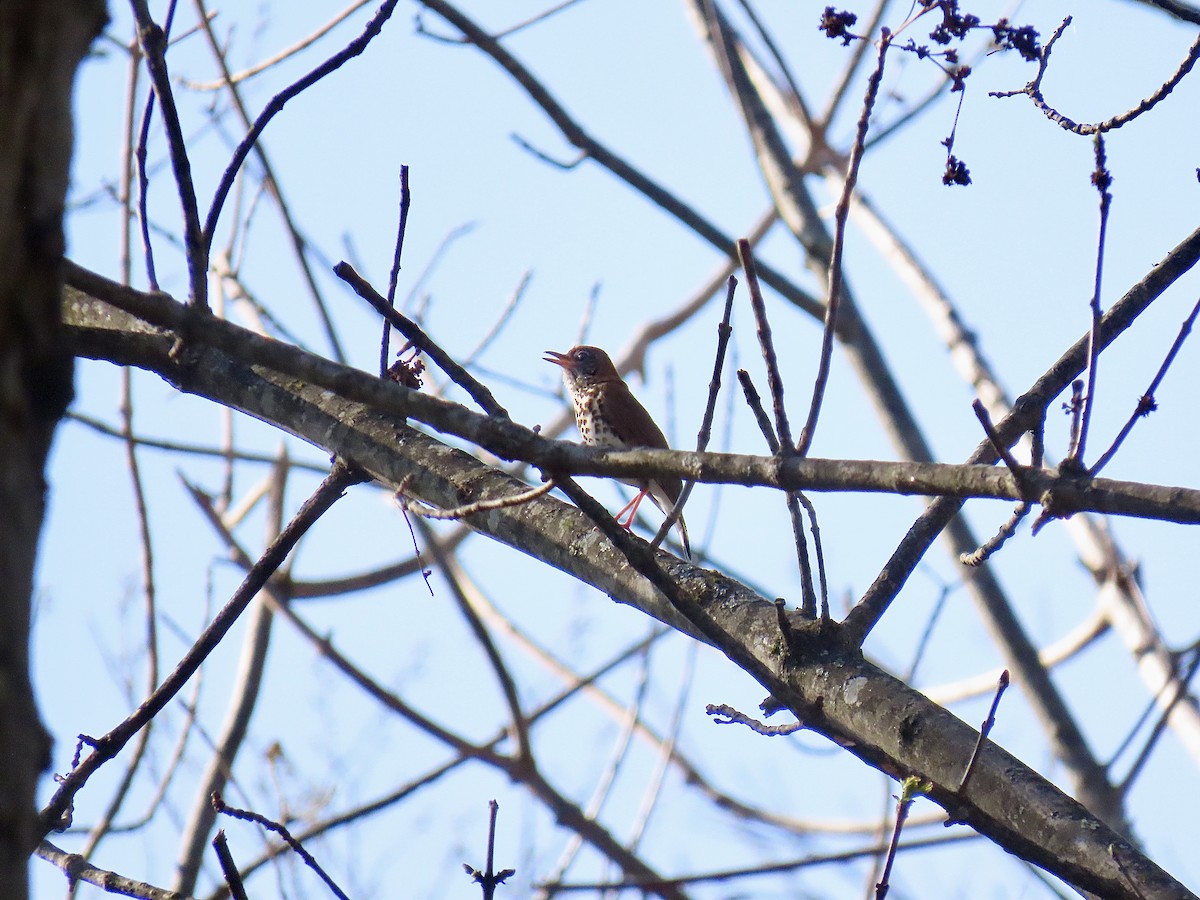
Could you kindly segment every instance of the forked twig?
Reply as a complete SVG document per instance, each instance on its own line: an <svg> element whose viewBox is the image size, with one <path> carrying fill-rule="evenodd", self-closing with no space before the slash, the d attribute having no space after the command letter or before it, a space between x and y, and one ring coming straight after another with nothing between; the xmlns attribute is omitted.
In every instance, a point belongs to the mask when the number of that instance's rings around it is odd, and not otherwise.
<svg viewBox="0 0 1200 900"><path fill-rule="evenodd" d="M454 361L452 357L431 339L416 323L393 308L349 263L342 261L334 266L333 272L345 282L363 299L403 334L413 345L437 364L448 377L466 391L488 415L509 419L507 411L495 399L490 390Z"/></svg>
<svg viewBox="0 0 1200 900"><path fill-rule="evenodd" d="M219 793L214 792L211 798L212 805L216 812L238 819L254 823L280 836L303 861L311 869L317 874L333 894L341 900L350 900L347 896L315 859L291 833L284 825L253 811L228 806Z"/></svg>

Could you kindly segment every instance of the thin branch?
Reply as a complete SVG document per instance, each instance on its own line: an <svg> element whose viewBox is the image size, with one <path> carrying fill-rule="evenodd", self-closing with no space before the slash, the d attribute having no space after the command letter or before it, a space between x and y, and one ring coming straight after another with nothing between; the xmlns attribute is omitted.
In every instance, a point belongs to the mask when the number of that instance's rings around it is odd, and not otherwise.
<svg viewBox="0 0 1200 900"><path fill-rule="evenodd" d="M458 520L482 512L504 509L530 502L548 493L556 487L554 480L550 478L545 484L514 495L500 498L482 500L450 509L443 510L435 509L418 501L414 502L404 495L405 487L403 483L395 496L404 508L423 518L443 520Z"/></svg>
<svg viewBox="0 0 1200 900"><path fill-rule="evenodd" d="M231 686L225 717L219 733L213 742L209 759L198 779L194 798L181 832L176 864L175 888L184 893L193 893L199 875L206 845L217 815L210 802L211 795L223 793L231 779L236 759L246 740L250 722L262 692L264 671L274 622L272 613L264 598L259 597L249 608L243 628L236 678ZM266 520L265 542L269 544L279 537L283 530L284 497L289 469L286 447L280 449L275 467L267 479L269 504ZM233 523L228 520L222 521L208 496L185 480L185 487L203 514L213 523L220 522L219 533L228 540ZM287 582L286 573L283 578L276 578L272 589L286 600Z"/></svg>
<svg viewBox="0 0 1200 900"><path fill-rule="evenodd" d="M610 477L660 475L694 479L701 482L772 486L784 490L885 490L898 494L954 497L957 502L969 497L1019 500L1023 498L1010 474L993 469L995 450L985 440L967 465L762 457L649 449L617 450L586 447L572 442L544 440L532 431L499 416L474 413L463 406L409 390L276 341L265 339L213 316L192 317L187 308L161 295L151 295L125 288L67 262L65 267L72 286L101 297L150 323L170 329L186 324L195 341L322 388L348 400L367 404L378 411L416 419L508 459L519 459L547 470ZM1200 491L1103 479L1082 483L1047 470L1030 470L1028 478L1040 497L1049 490L1060 509L1089 510L1183 522L1200 519ZM1183 270L1183 259L1168 257L1105 315L1104 342L1110 341ZM1053 394L1067 367L1079 364L1085 349L1080 341L996 429L1005 442L1013 441L1036 399ZM158 347L137 344L138 356L117 352L113 359L145 365L171 378L180 374L166 361L154 356ZM1200 255L1200 231L1177 250ZM107 353L116 350L102 329L88 337L102 342ZM907 534L901 550L914 539L933 538L920 529ZM71 315L88 313L85 305ZM907 574L907 567L888 574Z"/></svg>
<svg viewBox="0 0 1200 900"><path fill-rule="evenodd" d="M348 263L343 261L334 266L334 273L351 287L361 298L365 300L386 320L392 323L414 347L427 356L453 381L465 390L489 416L508 419L508 413L495 399L490 390L467 372L443 350L413 321L396 310Z"/></svg>
<svg viewBox="0 0 1200 900"><path fill-rule="evenodd" d="M531 281L533 272L527 269L522 275L517 285L509 296L500 314L489 329L472 350L467 353L463 362L464 367L472 366L478 358L495 340L511 320Z"/></svg>
<svg viewBox="0 0 1200 900"><path fill-rule="evenodd" d="M766 313L765 303L758 279L758 266L748 240L740 239L737 243L738 255L747 278L747 286L756 323L758 340L767 372L768 386L772 399L776 433L779 441L779 449L785 454L792 452L791 432L784 399L784 387L773 342L770 323Z"/></svg>
<svg viewBox="0 0 1200 900"><path fill-rule="evenodd" d="M70 811L74 796L100 767L117 755L134 735L156 716L181 689L215 648L304 534L343 494L348 487L363 480L363 474L338 461L329 475L296 514L277 540L268 548L251 569L235 593L180 661L161 686L144 701L134 713L100 739L87 739L92 751L69 773L60 779L58 787L39 815L39 831L43 836L58 828Z"/></svg>
<svg viewBox="0 0 1200 900"><path fill-rule="evenodd" d="M761 722L729 705L721 704L708 704L705 709L706 714L711 718L714 724L721 725L737 724L746 727L755 733L764 736L771 737L792 735L806 727L804 721L798 721L776 726L769 726Z"/></svg>
<svg viewBox="0 0 1200 900"><path fill-rule="evenodd" d="M772 399L777 440L772 451L782 460L794 456L784 394L784 387L773 342L771 329L757 275L757 265L749 242L742 238L737 244L739 256L746 274L751 303L756 322L760 349L767 370L768 384ZM817 614L817 602L807 544L797 498L790 491L786 499L801 579L802 593L801 612L807 618L815 618Z"/></svg>
<svg viewBox="0 0 1200 900"><path fill-rule="evenodd" d="M517 871L513 869L505 869L497 873L494 868L495 830L499 805L493 798L489 803L489 824L486 857L486 870L482 872L463 863L463 867L476 883L481 884L484 900L492 900L495 895L495 890L498 885L503 883Z"/></svg>
<svg viewBox="0 0 1200 900"><path fill-rule="evenodd" d="M273 67L309 47L354 13L372 1L370 0L354 0L343 10L306 37L262 61L239 72L213 82L195 82L184 79L183 84L190 90L207 92L219 90L249 79Z"/></svg>
<svg viewBox="0 0 1200 900"><path fill-rule="evenodd" d="M997 433L985 406L981 400L977 399L972 402L972 409L985 433L999 457L1003 461L1018 484L1024 486L1024 470Z"/></svg>
<svg viewBox="0 0 1200 900"><path fill-rule="evenodd" d="M880 880L876 887L875 896L876 900L883 900L888 893L890 885L890 877L899 845L900 835L913 803L924 792L930 789L931 785L923 783L916 776L908 776L901 781L902 790L897 800L896 815L893 832L884 864Z"/></svg>
<svg viewBox="0 0 1200 900"><path fill-rule="evenodd" d="M61 869L70 885L81 882L97 886L110 893L150 900L190 900L174 891L168 890L93 866L81 855L65 851L46 840L41 840L34 854Z"/></svg>
<svg viewBox="0 0 1200 900"><path fill-rule="evenodd" d="M280 836L302 860L305 864L317 874L333 894L340 900L350 900L347 896L299 841L294 838L285 826L255 812L228 806L219 793L213 792L211 800L214 811L240 820L252 822Z"/></svg>
<svg viewBox="0 0 1200 900"><path fill-rule="evenodd" d="M394 249L392 265L389 273L387 301L389 307L395 310L395 298L408 217L411 201L409 182L409 165L400 165L400 196L398 228ZM379 375L384 378L388 370L390 357L390 340L391 320L385 317L383 325L381 345Z"/></svg>
<svg viewBox="0 0 1200 900"><path fill-rule="evenodd" d="M228 450L217 447L199 445L130 434L129 438L135 446L173 453L187 454L228 459L257 464L274 465L277 461L277 455L240 450ZM70 411L67 416L69 420L97 432L111 437L124 438L123 430L79 412ZM324 474L329 470L328 463L293 461L291 466L312 472Z"/></svg>
<svg viewBox="0 0 1200 900"><path fill-rule="evenodd" d="M1099 194L1099 232L1097 244L1093 293L1090 301L1091 327L1089 332L1086 386L1077 441L1073 445L1072 452L1064 462L1076 469L1083 469L1087 436L1095 404L1095 396L1099 351L1097 346L1102 315L1101 298L1103 269L1108 221L1112 198L1109 188L1112 182L1112 174L1108 171L1103 134L1097 134L1094 139L1095 153L1095 168L1092 175L1092 181Z"/></svg>
<svg viewBox="0 0 1200 900"><path fill-rule="evenodd" d="M184 220L184 238L189 276L189 303L198 308L207 309L207 279L208 245L201 230L197 200L186 144L172 90L165 57L167 35L175 7L174 0L170 4L165 30L152 20L146 0L132 0L131 4L137 22L139 42L162 114L169 153ZM150 108L144 120L149 121Z"/></svg>
<svg viewBox="0 0 1200 900"><path fill-rule="evenodd" d="M995 717L1001 697L1009 685L1010 679L1008 671L1004 670L999 677L997 687L990 706L988 714L981 726L978 741L963 774L958 787L960 793L965 792L974 772L984 745L995 723Z"/></svg>
<svg viewBox="0 0 1200 900"><path fill-rule="evenodd" d="M1094 477L1113 457L1131 431L1138 419L1147 416L1157 408L1154 396L1171 365L1189 334L1200 311L1200 300L1198 300L1184 321L1171 347L1147 389L1139 399L1132 414L1118 434L1111 445L1088 471L1089 476Z"/></svg>
<svg viewBox="0 0 1200 900"><path fill-rule="evenodd" d="M745 399L772 455L776 455L779 451L779 443L769 417L762 404L760 396L748 372L743 369L738 369L737 376Z"/></svg>
<svg viewBox="0 0 1200 900"><path fill-rule="evenodd" d="M1031 503L1022 500L1013 510L1008 519L1001 526L994 535L982 544L973 552L960 554L958 558L962 565L974 568L983 564L1009 540L1015 533L1021 521L1028 516L1033 507Z"/></svg>
<svg viewBox="0 0 1200 900"><path fill-rule="evenodd" d="M834 339L837 329L837 320L843 287L842 260L845 242L845 231L852 197L856 183L871 115L882 79L886 54L891 40L891 33L884 27L880 33L876 66L869 78L854 142L850 154L841 195L836 206L832 250L829 261L823 335L817 371L808 416L796 446L796 452L801 456L807 456L814 437L828 380ZM781 433L781 442L788 442Z"/></svg>
<svg viewBox="0 0 1200 900"><path fill-rule="evenodd" d="M1036 78L1019 91L990 92L989 96L1003 98L1024 94L1029 96L1035 107L1043 112L1046 117L1064 129L1080 135L1099 135L1122 127L1150 110L1170 94L1179 83L1186 77L1200 57L1200 36L1195 40L1175 72L1152 94L1138 103L1135 107L1098 123L1079 123L1060 113L1046 102L1041 92L1041 81L1048 66L1051 48L1072 20L1069 15L1054 33L1046 45L1039 61L1039 69Z"/></svg>
<svg viewBox="0 0 1200 900"><path fill-rule="evenodd" d="M798 859L706 873L699 873L668 880L663 883L680 887L764 876L824 865L840 865L886 852L889 844L872 843L868 845L840 852L813 854ZM551 883L540 885L544 889L555 893L586 892L597 894L610 890L646 888L645 883L627 880L620 882ZM948 844L979 839L983 836L973 832L966 831L955 834L933 836L901 842L896 850L905 851L939 847ZM747 895L744 889L737 896Z"/></svg>
<svg viewBox="0 0 1200 900"><path fill-rule="evenodd" d="M717 342L712 375L710 379L708 397L698 433L696 446L697 452L702 452L706 449L711 438L711 428L721 384L721 374L729 341L732 334L731 320L733 304L737 282L736 277L731 274L727 281L727 292L722 318L717 327ZM680 495L670 510L651 542L651 546L659 546L681 514L682 510L690 495L695 482L688 480L684 484Z"/></svg>
<svg viewBox="0 0 1200 900"><path fill-rule="evenodd" d="M1178 19L1200 25L1200 10L1193 5L1175 0L1138 0L1142 3L1157 8Z"/></svg>
<svg viewBox="0 0 1200 900"><path fill-rule="evenodd" d="M213 839L211 843L217 855L224 879L233 900L249 900L241 877L238 872L237 865L228 846L227 840L223 829L219 829Z"/></svg>
<svg viewBox="0 0 1200 900"><path fill-rule="evenodd" d="M1142 748L1117 787L1123 792L1128 793L1137 778L1142 772L1165 729L1172 712L1187 696L1189 684L1200 669L1200 651L1193 647L1192 658L1185 671L1175 680L1164 684L1164 689L1171 687L1171 698L1164 702L1158 697L1153 699L1150 709L1156 703L1161 706L1160 713Z"/></svg>
<svg viewBox="0 0 1200 900"><path fill-rule="evenodd" d="M132 372L126 367L121 374L121 397L120 408L123 442L136 513L142 558L142 585L146 618L147 694L152 693L159 682L159 646L157 624L158 617L152 534L150 527L145 488L133 438ZM106 809L90 831L81 853L84 858L89 858L110 829L126 798L145 756L154 721L149 721L139 733L133 752L126 764L124 773Z"/></svg>
<svg viewBox="0 0 1200 900"><path fill-rule="evenodd" d="M338 52L273 97L254 121L246 135L235 150L220 179L205 219L203 241L206 248L211 247L218 219L235 178L246 158L273 117L293 98L364 51L369 43L378 35L394 10L398 0L384 0L376 14L369 20L362 33ZM136 0L143 5L145 0Z"/></svg>

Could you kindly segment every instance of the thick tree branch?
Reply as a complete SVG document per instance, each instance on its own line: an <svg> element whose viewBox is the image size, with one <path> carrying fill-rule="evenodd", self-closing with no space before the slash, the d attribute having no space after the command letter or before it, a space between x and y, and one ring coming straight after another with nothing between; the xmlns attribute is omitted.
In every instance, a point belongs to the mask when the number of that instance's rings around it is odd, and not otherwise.
<svg viewBox="0 0 1200 900"><path fill-rule="evenodd" d="M719 573L701 570L659 553L658 563L686 596L738 643L737 654L752 657L757 677L776 700L792 709L808 724L872 766L898 777L914 774L933 784L930 794L957 821L964 821L1008 850L1045 867L1078 886L1114 898L1187 896L1184 889L1085 809L1003 751L990 744L983 752L965 796L956 792L962 770L977 740L975 731L903 683L881 671L816 626L794 625L793 641L799 652L789 655L779 632L774 605ZM513 479L407 425L398 416L403 389L379 382L385 409L337 395L332 389L272 369L265 360L252 363L240 356L256 345L236 341L238 328L215 320L190 331L189 362L170 358L171 334L105 335L99 330L77 332L82 349L121 351L129 361L155 371L188 391L247 412L356 462L392 487L408 477L409 490L429 502L445 507L520 489ZM679 624L673 609L578 512L548 498L523 505L480 513L467 519L469 525L667 622ZM340 383L368 395L367 374L341 370ZM219 327L223 340L209 345L205 335ZM277 344L278 359L301 351ZM404 397L415 409L432 398ZM1120 867L1109 849L1118 848Z"/></svg>
<svg viewBox="0 0 1200 900"><path fill-rule="evenodd" d="M469 441L505 459L525 461L547 471L614 477L650 474L670 475L700 482L774 487L783 490L877 492L942 497L1023 500L1027 490L1060 515L1089 511L1200 524L1200 490L1110 480L1065 477L1049 470L1022 467L1020 484L1009 471L978 462L965 465L847 460L793 459L746 455L652 450L619 451L595 449L568 442L546 440L519 424L472 412L461 405L402 388L360 370L349 368L203 313L197 315L165 294L142 293L69 264L68 274L72 289L89 292L87 297L73 293L68 300L82 354L137 365L144 351L156 358L155 345L177 328L189 335L196 345L220 346L240 358L323 387L397 417L415 419L440 431ZM163 367L148 359L145 364L185 390L200 368L194 359L173 359ZM148 338L138 342L129 337L140 332ZM123 317L111 304L130 314ZM97 306L88 297L102 300Z"/></svg>

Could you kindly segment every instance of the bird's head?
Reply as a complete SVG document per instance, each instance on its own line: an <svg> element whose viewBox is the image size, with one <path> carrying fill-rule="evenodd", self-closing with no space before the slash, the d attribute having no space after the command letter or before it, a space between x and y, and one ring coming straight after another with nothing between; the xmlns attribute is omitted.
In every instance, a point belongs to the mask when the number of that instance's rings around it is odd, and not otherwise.
<svg viewBox="0 0 1200 900"><path fill-rule="evenodd" d="M608 355L601 349L591 346L577 346L565 353L554 351L546 351L545 361L558 365L563 369L570 387L585 386L606 381L618 380L619 376L614 365Z"/></svg>

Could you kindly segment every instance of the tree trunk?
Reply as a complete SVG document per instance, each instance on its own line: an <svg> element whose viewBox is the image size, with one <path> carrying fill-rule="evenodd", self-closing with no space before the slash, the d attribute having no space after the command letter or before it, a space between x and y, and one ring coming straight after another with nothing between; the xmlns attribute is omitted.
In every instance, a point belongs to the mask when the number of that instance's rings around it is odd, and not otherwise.
<svg viewBox="0 0 1200 900"><path fill-rule="evenodd" d="M28 668L32 580L45 500L44 467L55 426L72 398L73 360L61 337L60 286L64 243L62 221L72 145L71 94L76 68L107 17L103 0L5 0L0 6L0 509L4 514L0 533L0 743L0 882L7 898L27 896L27 861L35 843L35 791L38 777L49 765L50 740L37 715Z"/></svg>

